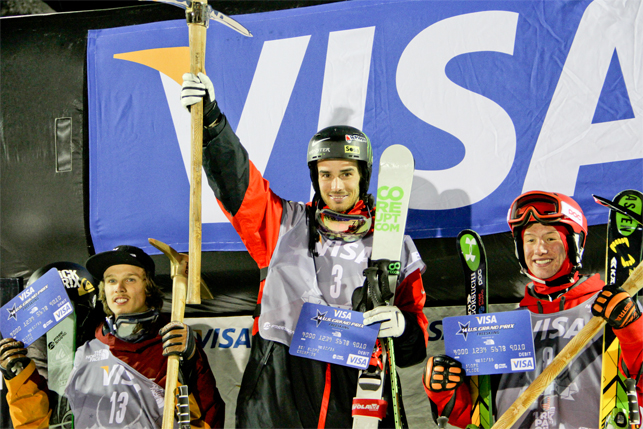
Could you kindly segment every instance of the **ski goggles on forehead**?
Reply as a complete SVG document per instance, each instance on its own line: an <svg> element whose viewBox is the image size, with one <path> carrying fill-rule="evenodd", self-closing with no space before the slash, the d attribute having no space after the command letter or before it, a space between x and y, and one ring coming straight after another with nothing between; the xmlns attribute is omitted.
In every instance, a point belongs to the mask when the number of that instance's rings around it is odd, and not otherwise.
<svg viewBox="0 0 643 429"><path fill-rule="evenodd" d="M565 203L557 197L548 195L538 194L521 196L513 202L508 215L508 223L513 227L517 227L522 226L529 222L530 217L539 222L544 223L552 223L562 219L565 215L563 211Z"/></svg>
<svg viewBox="0 0 643 429"><path fill-rule="evenodd" d="M371 228L372 222L372 218L361 215L354 215L338 213L329 209L323 209L316 212L317 227L319 232L331 239L342 240L346 242L353 242L358 240L368 233Z"/></svg>

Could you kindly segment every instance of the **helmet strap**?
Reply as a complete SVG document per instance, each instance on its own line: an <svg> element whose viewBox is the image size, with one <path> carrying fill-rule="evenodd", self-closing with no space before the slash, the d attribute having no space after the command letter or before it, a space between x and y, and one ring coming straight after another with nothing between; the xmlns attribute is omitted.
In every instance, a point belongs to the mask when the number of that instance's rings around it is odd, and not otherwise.
<svg viewBox="0 0 643 429"><path fill-rule="evenodd" d="M553 287L560 286L565 284L574 282L577 271L576 269L572 270L569 274L560 276L550 281L544 280L534 276L528 272L529 271L521 267L521 272L535 282L543 284L549 287Z"/></svg>
<svg viewBox="0 0 643 429"><path fill-rule="evenodd" d="M321 238L321 237L317 228L316 215L317 210L321 199L318 193L316 192L310 205L306 207L307 211L307 218L309 234L308 247L309 252L311 256L318 256L318 253L316 249L316 244Z"/></svg>

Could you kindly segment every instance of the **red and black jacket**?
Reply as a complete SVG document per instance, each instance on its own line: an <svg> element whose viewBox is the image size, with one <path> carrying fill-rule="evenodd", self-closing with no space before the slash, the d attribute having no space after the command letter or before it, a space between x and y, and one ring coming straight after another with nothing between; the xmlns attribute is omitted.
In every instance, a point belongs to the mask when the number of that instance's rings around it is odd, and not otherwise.
<svg viewBox="0 0 643 429"><path fill-rule="evenodd" d="M358 370L289 355L287 346L254 335L250 360L246 368L237 404L237 427L346 427L352 425L351 406L356 390ZM269 182L262 177L222 114L220 124L204 131L204 155L203 164L209 183L226 215L260 269L267 269L276 247L282 222L283 200L270 189ZM395 304L403 313L407 322L404 334L394 342L399 367L420 363L425 357L428 338L427 329L428 322L423 312L425 297L420 270L416 270L406 277L396 290ZM258 306L262 302L265 280L261 280L258 298ZM258 318L256 316L252 334L258 333ZM300 243L307 248L309 243Z"/></svg>

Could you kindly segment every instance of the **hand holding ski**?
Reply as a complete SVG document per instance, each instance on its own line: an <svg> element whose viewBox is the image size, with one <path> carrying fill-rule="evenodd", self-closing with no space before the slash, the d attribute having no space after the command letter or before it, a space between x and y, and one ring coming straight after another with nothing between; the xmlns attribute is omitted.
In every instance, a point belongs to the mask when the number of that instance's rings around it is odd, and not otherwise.
<svg viewBox="0 0 643 429"><path fill-rule="evenodd" d="M608 426L610 420L621 413L628 414L632 422L637 420L638 405L631 405L627 384L628 380L619 369L619 363L621 359L621 349L619 340L613 330L622 326L638 316L638 309L635 302L637 297L622 293L619 286L627 279L633 268L643 259L643 194L636 190L624 190L616 195L612 201L593 195L596 202L610 209L607 226L606 261L605 269L606 285L592 307L593 315L600 315L608 320L603 333L603 340L600 409L600 418L597 426L602 429Z"/></svg>
<svg viewBox="0 0 643 429"><path fill-rule="evenodd" d="M362 287L361 298L366 310L370 310L369 306L393 305L398 276L400 272L400 260L414 170L414 160L410 151L402 145L394 145L387 148L381 156L377 193L377 206L370 266L382 272L374 279L369 279L368 268L365 273L369 287L365 292ZM372 401L381 401L385 370L380 372L377 392L370 389L372 376L366 371L361 371L353 407L353 428L377 428L379 420L356 413L355 405L366 398ZM395 422L395 428L401 428L403 419L398 388L398 382L392 336L384 340L385 346L382 351L382 360L388 360ZM389 288L381 287L385 282ZM386 276L388 281L384 281Z"/></svg>

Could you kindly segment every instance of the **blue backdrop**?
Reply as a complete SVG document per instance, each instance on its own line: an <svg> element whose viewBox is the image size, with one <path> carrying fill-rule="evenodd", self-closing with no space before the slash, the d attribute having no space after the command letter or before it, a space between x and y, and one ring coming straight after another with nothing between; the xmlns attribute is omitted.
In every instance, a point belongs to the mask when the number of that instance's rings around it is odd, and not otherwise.
<svg viewBox="0 0 643 429"><path fill-rule="evenodd" d="M447 1L360 0L236 17L255 37L248 38L213 22L207 31L206 72L213 79L218 101L257 166L279 196L296 201L309 201L311 190L306 161L307 141L319 128L340 123L361 127L372 141L375 159L391 144L405 144L415 156L416 168L407 231L413 238L454 237L463 228L473 228L482 235L507 231L506 212L513 199L524 191L539 189L570 194L580 203L591 225L607 222L607 209L593 202L592 193L610 198L623 189L643 189L643 53L641 1ZM148 237L156 238L183 252L188 250L189 166L189 114L179 105L181 74L189 70L188 31L184 18L179 20L89 32L88 73L90 136L90 230L97 253L126 242L159 253L146 242ZM203 195L203 250L244 250L243 244L220 211L204 179ZM375 190L376 166L370 190Z"/></svg>

